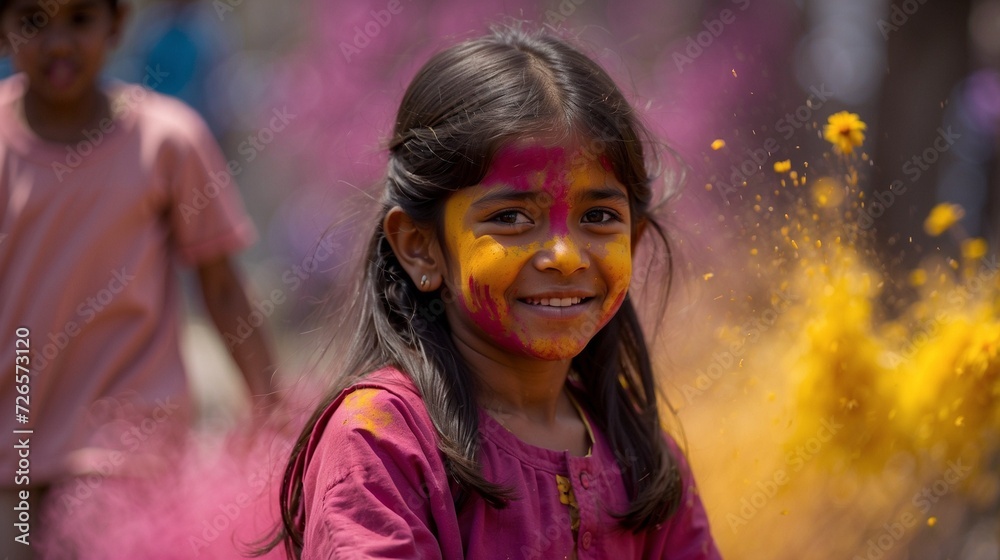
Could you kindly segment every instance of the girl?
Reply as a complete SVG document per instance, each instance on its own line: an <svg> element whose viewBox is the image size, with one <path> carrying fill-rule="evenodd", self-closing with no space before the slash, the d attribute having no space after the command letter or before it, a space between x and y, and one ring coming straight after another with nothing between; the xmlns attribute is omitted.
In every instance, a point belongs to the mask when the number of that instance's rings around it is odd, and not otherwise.
<svg viewBox="0 0 1000 560"><path fill-rule="evenodd" d="M660 409L648 350L629 292L633 249L645 233L667 241L649 208L653 194L643 146L648 137L621 93L601 67L555 37L506 29L453 47L434 56L417 74L404 96L390 144L388 173L379 220L367 250L366 268L353 307L357 319L340 378L301 434L287 468L282 489L283 528L277 540L296 558L719 558L700 499L682 453L660 427Z"/></svg>

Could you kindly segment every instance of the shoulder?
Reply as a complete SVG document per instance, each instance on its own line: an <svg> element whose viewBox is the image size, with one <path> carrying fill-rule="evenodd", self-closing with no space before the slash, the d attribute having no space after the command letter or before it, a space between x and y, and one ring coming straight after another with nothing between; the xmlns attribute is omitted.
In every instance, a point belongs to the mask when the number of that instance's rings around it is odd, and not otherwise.
<svg viewBox="0 0 1000 560"><path fill-rule="evenodd" d="M374 373L344 390L331 406L330 421L325 429L364 433L379 439L397 438L409 434L414 436L433 437L432 426L424 404L416 388L406 375L394 369L385 369Z"/></svg>
<svg viewBox="0 0 1000 560"><path fill-rule="evenodd" d="M0 104L5 106L9 103L17 99L23 95L26 87L26 80L23 73L17 73L0 80Z"/></svg>
<svg viewBox="0 0 1000 560"><path fill-rule="evenodd" d="M343 390L321 414L313 431L308 448L310 468L321 467L325 457L337 456L336 466L361 465L363 456L385 459L390 456L429 457L435 454L437 447L436 433L419 393L409 378L397 370L388 368L374 372ZM352 463L343 460L345 456L353 456L359 461Z"/></svg>
<svg viewBox="0 0 1000 560"><path fill-rule="evenodd" d="M158 93L139 84L116 82L107 88L114 113L122 116L144 136L152 137L160 141L176 143L200 149L208 143L215 147L215 140L203 118L191 107L174 97Z"/></svg>
<svg viewBox="0 0 1000 560"><path fill-rule="evenodd" d="M378 371L343 390L323 412L310 441L310 458L303 477L304 558L343 557L354 551L359 557L398 558L441 557L443 549L461 550L453 501L447 498L450 494L448 475L436 446L436 436L417 392L406 376L396 371Z"/></svg>

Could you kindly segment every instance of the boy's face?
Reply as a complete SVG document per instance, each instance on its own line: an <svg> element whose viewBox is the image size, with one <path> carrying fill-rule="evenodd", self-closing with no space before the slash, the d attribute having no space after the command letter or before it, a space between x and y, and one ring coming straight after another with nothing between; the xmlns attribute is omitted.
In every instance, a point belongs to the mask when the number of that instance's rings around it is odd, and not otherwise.
<svg viewBox="0 0 1000 560"><path fill-rule="evenodd" d="M48 103L63 104L78 101L95 87L108 50L117 44L124 16L124 9L113 11L108 0L60 0L41 3L37 0L9 0L7 8L0 15L3 49L12 56L14 67L28 75L29 91Z"/></svg>
<svg viewBox="0 0 1000 560"><path fill-rule="evenodd" d="M590 157L576 145L528 145L508 147L497 155L490 172L480 185L456 191L445 204L444 240L450 263L445 282L458 300L446 306L453 331L473 347L485 345L509 353L546 361L575 357L617 311L625 298L631 275L631 218L627 191L601 159Z"/></svg>

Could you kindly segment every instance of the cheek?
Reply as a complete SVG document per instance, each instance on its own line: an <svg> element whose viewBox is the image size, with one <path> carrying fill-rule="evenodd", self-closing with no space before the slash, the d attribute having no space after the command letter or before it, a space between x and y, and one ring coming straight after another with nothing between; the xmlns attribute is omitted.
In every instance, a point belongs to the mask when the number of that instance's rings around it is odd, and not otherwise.
<svg viewBox="0 0 1000 560"><path fill-rule="evenodd" d="M608 288L608 297L604 304L605 320L609 320L620 307L627 293L631 278L632 267L631 242L628 235L621 235L616 239L607 243L604 247L604 253L601 257L601 270Z"/></svg>
<svg viewBox="0 0 1000 560"><path fill-rule="evenodd" d="M457 267L457 277L453 277L454 287L459 294L460 306L481 325L493 324L498 333L502 328L502 323L510 316L504 296L507 289L515 280L519 271L530 259L531 252L529 248L505 247L488 236L476 237L464 222L471 200L462 193L456 193L455 198L447 204L445 214L448 248Z"/></svg>
<svg viewBox="0 0 1000 560"><path fill-rule="evenodd" d="M461 284L462 302L467 311L482 320L504 322L509 318L509 310L504 296L507 290L515 281L519 272L527 263L531 256L531 248L507 247L501 245L488 236L475 239L466 239L456 256L460 266L460 276L458 280Z"/></svg>

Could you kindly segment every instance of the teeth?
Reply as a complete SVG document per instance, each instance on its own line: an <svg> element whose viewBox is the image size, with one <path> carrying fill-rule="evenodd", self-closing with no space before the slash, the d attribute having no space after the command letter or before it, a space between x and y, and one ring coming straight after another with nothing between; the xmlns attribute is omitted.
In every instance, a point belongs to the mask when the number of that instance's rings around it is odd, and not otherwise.
<svg viewBox="0 0 1000 560"><path fill-rule="evenodd" d="M526 299L526 302L533 305L537 305L557 307L566 307L578 304L582 301L581 298L575 297L570 298L546 298L538 299L530 298Z"/></svg>

